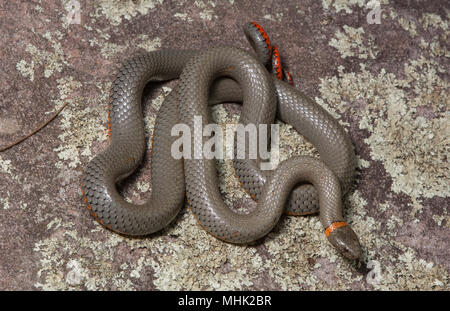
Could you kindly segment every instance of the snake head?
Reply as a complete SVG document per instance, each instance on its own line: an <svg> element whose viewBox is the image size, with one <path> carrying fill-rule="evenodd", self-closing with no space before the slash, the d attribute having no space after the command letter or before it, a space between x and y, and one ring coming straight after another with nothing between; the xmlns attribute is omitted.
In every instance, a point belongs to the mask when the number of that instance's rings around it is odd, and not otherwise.
<svg viewBox="0 0 450 311"><path fill-rule="evenodd" d="M332 231L328 237L329 242L341 253L347 258L352 260L361 258L362 254L361 247L358 239L354 231L348 226L344 226L336 229Z"/></svg>

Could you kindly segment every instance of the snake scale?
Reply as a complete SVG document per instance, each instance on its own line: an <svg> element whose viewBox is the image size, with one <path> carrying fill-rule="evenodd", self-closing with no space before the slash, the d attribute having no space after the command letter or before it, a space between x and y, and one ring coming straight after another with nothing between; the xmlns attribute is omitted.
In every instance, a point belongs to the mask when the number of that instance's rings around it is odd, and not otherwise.
<svg viewBox="0 0 450 311"><path fill-rule="evenodd" d="M87 165L82 182L83 199L91 213L102 225L116 232L128 235L146 235L162 229L172 221L184 205L185 199L201 226L215 237L231 243L248 243L264 236L273 229L283 212L296 215L312 214L319 211L320 220L329 242L346 257L352 259L361 258L361 249L357 236L345 222L342 213L342 195L350 189L355 170L355 157L351 141L338 122L322 108L291 85L281 80L283 76L291 83L290 73L280 67L278 48L272 45L263 28L254 22L244 25L244 31L257 56L235 47L215 47L199 51L166 49L146 53L128 60L120 69L111 87L108 120L110 145ZM233 159L236 174L244 187L257 202L257 208L247 214L239 214L226 207L219 190L215 159L175 159L171 154L171 147L177 137L170 135L174 124L185 124L192 130L194 126L194 117L201 117L204 124L211 124L209 106L224 102L242 102L239 124L273 124L276 118L291 125L314 145L320 154L320 159L297 155L284 161L274 170L264 171L259 169L260 159ZM164 101L157 115L152 142L151 156L152 172L152 195L144 205L137 205L127 202L117 191L116 184L131 174L139 166L146 149L144 123L141 108L141 99L144 88L149 81L164 81L178 78L178 83ZM208 137L201 137L196 143L204 144ZM272 63L274 75L266 69Z"/></svg>

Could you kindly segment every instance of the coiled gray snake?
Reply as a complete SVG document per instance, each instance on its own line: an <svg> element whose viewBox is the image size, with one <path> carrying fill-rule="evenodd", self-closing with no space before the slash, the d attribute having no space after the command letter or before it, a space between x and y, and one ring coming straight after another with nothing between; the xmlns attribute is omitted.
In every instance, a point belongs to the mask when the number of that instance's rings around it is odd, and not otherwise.
<svg viewBox="0 0 450 311"><path fill-rule="evenodd" d="M177 50L159 50L132 58L122 66L111 88L109 105L108 128L110 136L110 145L87 165L82 183L83 198L92 215L105 227L125 235L146 235L162 229L172 221L184 205L185 197L192 211L203 228L216 237L231 243L247 243L261 238L273 229L283 212L295 215L303 215L317 212L328 239L346 258L355 259L361 257L361 248L356 233L345 223L342 213L342 195L349 190L355 173L355 157L351 141L339 123L322 108L291 85L292 79L287 71L281 70L278 49L272 45L262 27L255 23L247 23L243 29L256 53L256 57L241 49L230 47L216 47L201 51ZM171 147L176 138L170 134L174 124L184 123L192 130L194 117L200 116L205 124L211 123L208 106L225 102L242 102L240 124L273 124L276 118L291 125L314 145L320 154L320 160L312 157L296 156L282 162L275 170L263 171L259 169L260 159L234 159L236 174L244 187L258 203L256 209L247 214L238 214L226 206L219 191L215 159L175 159L171 154ZM117 191L116 184L131 174L139 166L146 148L143 118L141 108L141 98L144 87L150 81L163 81L179 78L178 84L164 101L157 115L152 142L152 196L144 205L129 204ZM272 65L273 75L264 67ZM280 80L284 76L289 83Z"/></svg>

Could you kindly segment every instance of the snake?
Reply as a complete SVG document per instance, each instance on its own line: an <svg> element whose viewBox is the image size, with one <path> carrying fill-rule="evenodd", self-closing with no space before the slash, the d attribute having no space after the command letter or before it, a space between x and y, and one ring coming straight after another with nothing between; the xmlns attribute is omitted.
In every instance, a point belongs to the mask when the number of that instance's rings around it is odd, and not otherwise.
<svg viewBox="0 0 450 311"><path fill-rule="evenodd" d="M135 236L144 236L161 230L170 224L186 203L202 228L212 235L226 242L238 244L248 244L265 236L273 229L284 212L290 215L305 215L319 212L319 218L328 241L347 259L360 259L362 252L357 235L345 221L342 212L342 197L350 189L355 173L355 156L351 140L338 121L319 105L294 87L290 75L281 68L278 49L273 54L274 48L263 28L255 22L244 25L244 32L254 51L248 51L235 47L221 46L198 50L163 49L140 54L126 61L121 67L111 87L108 105L108 129L109 143L105 150L94 157L85 168L81 186L82 198L92 216L105 227L120 234ZM255 209L245 214L235 212L226 205L221 196L215 160L203 158L177 158L172 156L172 147L178 137L171 132L175 124L183 124L193 131L195 117L201 117L203 124L211 124L210 106L228 102L242 103L239 124L273 124L277 119L292 126L315 146L321 157L295 156L283 161L273 170L260 170L261 159L234 159L233 163L238 179L257 204ZM151 153L152 193L148 201L140 205L127 202L117 190L117 184L134 172L140 164L146 149L145 131L141 105L143 89L149 82L173 80L178 78L178 83L164 100L157 114L153 131ZM193 138L192 144L204 144L208 137Z"/></svg>

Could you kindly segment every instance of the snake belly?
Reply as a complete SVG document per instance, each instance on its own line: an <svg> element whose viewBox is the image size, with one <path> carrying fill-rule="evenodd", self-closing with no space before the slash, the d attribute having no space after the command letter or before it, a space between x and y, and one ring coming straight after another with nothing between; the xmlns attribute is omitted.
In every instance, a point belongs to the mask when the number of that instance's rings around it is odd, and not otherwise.
<svg viewBox="0 0 450 311"><path fill-rule="evenodd" d="M124 64L113 84L110 97L111 141L107 149L92 160L86 168L82 186L83 197L92 215L107 228L129 235L145 235L162 229L172 221L183 205L186 191L188 202L201 225L210 233L226 241L237 243L246 243L262 237L272 229L278 220L289 197L289 206L304 204L303 197L317 197L320 204L320 219L325 229L336 223L342 223L340 179L350 180L354 172L354 155L345 133L326 112L286 83L270 77L261 64L248 53L235 48L214 48L203 52L168 50L151 52L134 58ZM171 129L176 123L182 122L193 128L193 116L202 116L204 125L209 123L208 102L209 94L217 102L226 101L229 97L238 96L243 103L240 122L254 122L258 124L273 124L276 111L282 120L293 125L317 147L323 161L306 157L294 157L280 164L278 169L265 175L255 175L252 167L236 168L237 173L243 171L242 178L258 197L258 206L251 214L239 215L227 208L220 197L214 160L200 159L176 160L171 155L171 146L176 138L170 135ZM117 191L116 184L134 171L141 161L145 150L144 126L140 102L144 86L149 82L174 79L181 75L179 83L162 104L155 123L152 152L152 196L144 205L131 204L124 200ZM354 234L349 227L334 228L329 241L349 258L359 256ZM221 76L234 79L220 79L213 85L214 81ZM296 191L300 192L299 199L295 195ZM345 143L335 147L336 142Z"/></svg>

